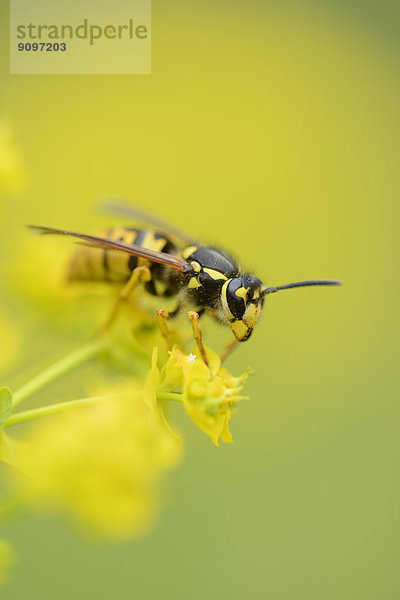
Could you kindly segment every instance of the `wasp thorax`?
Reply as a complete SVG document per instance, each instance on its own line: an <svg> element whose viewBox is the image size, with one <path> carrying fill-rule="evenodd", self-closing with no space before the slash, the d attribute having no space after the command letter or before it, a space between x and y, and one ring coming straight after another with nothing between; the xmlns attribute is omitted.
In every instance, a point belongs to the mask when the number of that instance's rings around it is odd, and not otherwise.
<svg viewBox="0 0 400 600"><path fill-rule="evenodd" d="M260 280L253 276L242 275L238 277L230 279L225 283L222 289L222 307L226 318L234 334L238 341L244 341L249 338L257 322L260 315L263 299L261 292L262 284Z"/></svg>

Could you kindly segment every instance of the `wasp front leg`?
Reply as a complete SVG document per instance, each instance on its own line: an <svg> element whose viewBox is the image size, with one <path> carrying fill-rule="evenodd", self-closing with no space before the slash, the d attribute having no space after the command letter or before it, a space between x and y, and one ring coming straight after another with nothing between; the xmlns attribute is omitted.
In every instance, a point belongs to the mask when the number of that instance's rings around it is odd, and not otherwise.
<svg viewBox="0 0 400 600"><path fill-rule="evenodd" d="M171 351L173 346L170 337L170 333L166 323L166 320L171 317L170 313L163 308L159 308L156 312L157 316L157 320L161 333L165 340L169 351Z"/></svg>
<svg viewBox="0 0 400 600"><path fill-rule="evenodd" d="M189 320L192 324L193 336L197 344L199 351L206 366L210 366L209 365L204 345L203 346L201 327L200 329L199 318L200 316L198 312L192 311L188 311L187 316Z"/></svg>
<svg viewBox="0 0 400 600"><path fill-rule="evenodd" d="M106 320L105 321L95 334L95 337L98 337L106 332L110 327L116 318L123 302L126 302L137 285L141 282L147 282L151 280L152 276L150 270L145 266L141 266L134 269L128 281L123 288L116 299Z"/></svg>

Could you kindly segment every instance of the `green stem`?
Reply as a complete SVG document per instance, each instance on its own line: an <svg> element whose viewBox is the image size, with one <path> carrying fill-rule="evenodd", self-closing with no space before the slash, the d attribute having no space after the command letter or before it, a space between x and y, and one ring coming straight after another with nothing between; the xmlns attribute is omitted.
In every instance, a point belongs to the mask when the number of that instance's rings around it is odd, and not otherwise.
<svg viewBox="0 0 400 600"><path fill-rule="evenodd" d="M20 412L11 415L5 423L4 427L7 427L33 420L46 416L52 415L75 407L84 406L96 401L107 399L109 396L95 396L86 398L58 403L34 409Z"/></svg>
<svg viewBox="0 0 400 600"><path fill-rule="evenodd" d="M17 390L13 395L13 407L17 406L24 400L43 387L60 376L93 357L101 352L107 344L104 338L90 342L74 351L44 370Z"/></svg>
<svg viewBox="0 0 400 600"><path fill-rule="evenodd" d="M18 412L10 416L5 423L3 427L7 427L19 424L46 416L56 414L72 408L88 405L93 402L110 399L114 395L110 394L111 395L89 397L81 399L63 402L58 403L46 406L25 411ZM159 392L157 395L157 401L169 400L183 402L182 395L177 393Z"/></svg>
<svg viewBox="0 0 400 600"><path fill-rule="evenodd" d="M183 402L183 398L182 394L178 393L166 392L157 392L157 400L160 401L172 401Z"/></svg>

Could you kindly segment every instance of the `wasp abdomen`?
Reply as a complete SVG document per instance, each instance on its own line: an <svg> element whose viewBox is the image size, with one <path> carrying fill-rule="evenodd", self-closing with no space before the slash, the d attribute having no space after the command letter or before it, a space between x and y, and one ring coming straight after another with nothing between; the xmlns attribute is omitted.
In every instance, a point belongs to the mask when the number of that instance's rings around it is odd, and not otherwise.
<svg viewBox="0 0 400 600"><path fill-rule="evenodd" d="M130 277L135 268L139 266L147 266L152 274L152 279L146 286L148 292L157 295L171 295L169 270L164 266L136 256L107 249L98 248L82 245L77 250L71 261L68 274L69 281L101 281L115 283L125 283ZM166 235L152 230L145 230L121 227L123 228L113 228L99 233L98 236L115 241L120 241L126 244L139 246L160 252L173 253L176 248Z"/></svg>

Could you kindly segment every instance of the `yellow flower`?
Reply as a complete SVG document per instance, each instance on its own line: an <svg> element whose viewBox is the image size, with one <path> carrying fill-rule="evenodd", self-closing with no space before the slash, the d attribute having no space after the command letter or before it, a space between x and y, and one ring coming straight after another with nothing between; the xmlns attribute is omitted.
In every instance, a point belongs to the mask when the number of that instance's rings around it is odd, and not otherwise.
<svg viewBox="0 0 400 600"><path fill-rule="evenodd" d="M13 367L20 351L20 338L19 333L11 318L11 314L0 305L0 336L3 342L3 351L0 352L0 372Z"/></svg>
<svg viewBox="0 0 400 600"><path fill-rule="evenodd" d="M19 152L14 143L9 126L4 122L0 122L0 189L17 190L21 189L24 185L26 180L26 175Z"/></svg>
<svg viewBox="0 0 400 600"><path fill-rule="evenodd" d="M22 444L19 440L15 440L6 434L4 430L0 430L0 461L5 463L17 469L20 469L21 458L21 454L20 449Z"/></svg>
<svg viewBox="0 0 400 600"><path fill-rule="evenodd" d="M4 583L8 575L10 569L14 564L16 560L15 553L14 549L9 542L3 539L0 539L0 584Z"/></svg>
<svg viewBox="0 0 400 600"><path fill-rule="evenodd" d="M160 389L174 389L179 386L183 386L183 402L186 412L195 424L210 437L214 444L219 445L219 438L228 443L232 442L232 437L229 428L229 422L233 415L237 402L246 398L239 395L244 386L248 376L248 372L240 377L233 377L225 368L221 368L220 359L216 353L207 347L207 355L210 367L206 366L202 359L193 354L187 355L176 349L170 352L170 357L163 369L163 381Z"/></svg>
<svg viewBox="0 0 400 600"><path fill-rule="evenodd" d="M184 373L189 367L192 359L192 355L187 355L177 349L175 349L169 353L169 358L165 364L162 371L163 377L162 383L159 389L173 390L183 386L184 380Z"/></svg>
<svg viewBox="0 0 400 600"><path fill-rule="evenodd" d="M25 440L29 445L28 477L19 478L19 488L25 501L41 507L47 507L65 511L95 533L111 538L127 538L145 533L151 525L158 510L160 501L160 485L163 475L179 461L181 451L179 444L166 428L158 412L150 411L143 401L143 393L128 391L124 387L115 392L110 400L97 401L85 407L71 409L67 412L41 421Z"/></svg>

